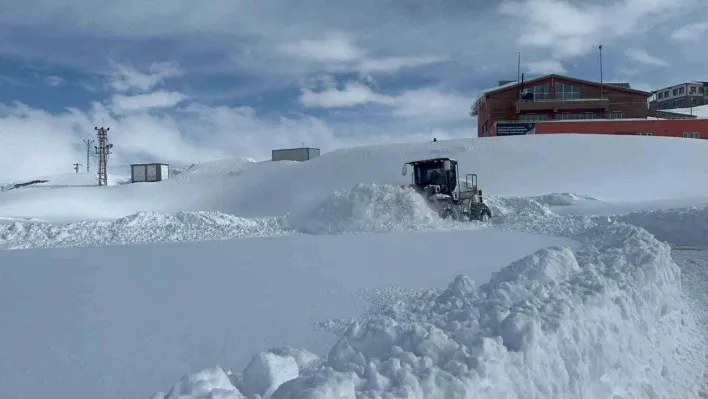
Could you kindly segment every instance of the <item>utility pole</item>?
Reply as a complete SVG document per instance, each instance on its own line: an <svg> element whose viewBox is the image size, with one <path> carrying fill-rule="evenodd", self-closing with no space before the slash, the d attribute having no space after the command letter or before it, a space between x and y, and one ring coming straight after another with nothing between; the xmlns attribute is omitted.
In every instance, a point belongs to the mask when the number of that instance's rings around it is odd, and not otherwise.
<svg viewBox="0 0 708 399"><path fill-rule="evenodd" d="M79 173L79 167L82 165L79 163L74 163L73 166L74 164L74 169L77 174Z"/></svg>
<svg viewBox="0 0 708 399"><path fill-rule="evenodd" d="M603 76L603 72L602 53L602 43L599 47L600 68L600 90L601 88L600 98L604 98L604 91Z"/></svg>
<svg viewBox="0 0 708 399"><path fill-rule="evenodd" d="M95 146L96 153L99 155L98 168L99 168L98 175L98 186L107 186L107 164L108 156L113 145L108 143L108 137L107 133L110 128L102 128L95 127L95 129L98 133L97 134L99 146Z"/></svg>
<svg viewBox="0 0 708 399"><path fill-rule="evenodd" d="M521 52L518 52L518 56L517 73L517 84L521 83L520 82L520 77L521 71L520 73L521 57Z"/></svg>
<svg viewBox="0 0 708 399"><path fill-rule="evenodd" d="M86 145L86 172L88 173L90 170L90 147L94 140L84 139L83 141Z"/></svg>

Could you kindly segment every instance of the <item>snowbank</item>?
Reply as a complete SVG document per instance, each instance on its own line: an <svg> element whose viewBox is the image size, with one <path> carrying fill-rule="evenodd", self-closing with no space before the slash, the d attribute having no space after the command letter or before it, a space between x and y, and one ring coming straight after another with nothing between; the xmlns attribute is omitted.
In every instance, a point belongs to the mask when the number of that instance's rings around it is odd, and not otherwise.
<svg viewBox="0 0 708 399"><path fill-rule="evenodd" d="M458 160L460 177L472 172L478 175L480 185L487 196L538 196L550 193L573 193L578 196L589 196L602 201L640 201L670 197L708 197L708 186L694 183L703 180L708 172L705 154L708 149L708 141L656 137L585 135L530 135L514 137L485 138L385 145L335 150L306 162L254 162L248 159L231 159L199 164L167 181L154 184L128 184L110 188L86 187L82 189L32 190L11 190L0 197L0 216L35 218L67 221L65 211L44 204L69 202L62 192L69 191L76 207L71 216L74 220L102 218L99 207L107 218L122 217L144 210L160 212L191 211L216 211L244 217L278 216L305 212L337 190L350 189L359 183L400 185L410 183L410 176L401 176L401 167L404 162L432 157L448 156ZM566 203L573 200L568 194L556 198L537 199L542 203Z"/></svg>
<svg viewBox="0 0 708 399"><path fill-rule="evenodd" d="M440 218L434 210L428 206L424 198L409 187L375 184L364 184L360 183L353 188L336 191L316 207L290 216L289 220L293 228L306 233L315 234L334 234L372 232L446 230L476 228L478 224L446 221Z"/></svg>
<svg viewBox="0 0 708 399"><path fill-rule="evenodd" d="M659 239L677 245L687 245L704 246L708 245L708 207L703 208L695 207L687 208L639 211L621 215L612 216L613 219L641 227L649 231Z"/></svg>
<svg viewBox="0 0 708 399"><path fill-rule="evenodd" d="M515 262L493 275L489 282L478 287L466 276L458 276L444 292L429 291L412 299L400 300L352 323L337 343L317 366L305 369L279 366L276 361L260 372L270 382L259 385L266 398L397 397L439 397L452 398L475 397L611 397L615 396L668 398L696 396L704 370L703 335L681 295L680 270L671 257L671 248L644 229L610 220L580 221L557 216L534 200L497 202L496 206L512 225L543 229L544 224L583 243L583 248L547 247ZM226 391L234 398L255 390L247 385L232 384ZM183 398L205 398L205 391L183 392ZM513 210L531 210L511 218ZM273 386L277 380L284 381L275 391Z"/></svg>
<svg viewBox="0 0 708 399"><path fill-rule="evenodd" d="M167 214L151 212L141 212L136 214L113 221L92 221L64 224L63 225L31 222L16 222L9 224L0 224L0 248L7 249L45 248L56 247L91 246L137 244L164 242L215 240L250 237L260 237L284 235L294 233L287 226L283 218L247 219L215 212L181 212L174 214Z"/></svg>
<svg viewBox="0 0 708 399"><path fill-rule="evenodd" d="M175 179L180 180L187 180L203 178L210 178L222 176L237 176L258 162L251 158L229 158L220 160L206 162L191 165L175 174Z"/></svg>

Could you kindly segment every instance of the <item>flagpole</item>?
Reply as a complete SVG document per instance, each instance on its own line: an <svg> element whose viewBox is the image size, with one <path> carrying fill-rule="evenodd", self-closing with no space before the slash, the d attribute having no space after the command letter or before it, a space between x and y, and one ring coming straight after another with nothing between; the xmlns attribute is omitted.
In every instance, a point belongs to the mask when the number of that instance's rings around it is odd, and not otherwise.
<svg viewBox="0 0 708 399"><path fill-rule="evenodd" d="M602 54L602 45L603 44L599 45L600 69L600 79L601 93L600 98L604 98L604 93L603 74Z"/></svg>

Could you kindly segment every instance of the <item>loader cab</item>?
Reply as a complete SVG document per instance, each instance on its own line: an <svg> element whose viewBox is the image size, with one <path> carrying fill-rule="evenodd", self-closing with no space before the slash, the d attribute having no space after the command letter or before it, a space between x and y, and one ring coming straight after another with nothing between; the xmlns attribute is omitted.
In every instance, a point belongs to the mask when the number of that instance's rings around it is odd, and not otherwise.
<svg viewBox="0 0 708 399"><path fill-rule="evenodd" d="M449 158L435 158L410 162L403 165L402 176L407 174L408 165L412 165L412 182L414 186L421 189L431 185L440 187L440 193L452 195L452 193L456 191L458 183L458 166L457 161Z"/></svg>

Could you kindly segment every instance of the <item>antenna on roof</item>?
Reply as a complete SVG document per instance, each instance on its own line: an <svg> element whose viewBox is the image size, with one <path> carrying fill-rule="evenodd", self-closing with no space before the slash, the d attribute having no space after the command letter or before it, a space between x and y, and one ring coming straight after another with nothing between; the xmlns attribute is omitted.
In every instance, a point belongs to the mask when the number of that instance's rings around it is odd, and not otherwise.
<svg viewBox="0 0 708 399"><path fill-rule="evenodd" d="M517 84L520 83L520 77L521 71L520 73L521 56L521 52L519 52L518 55L517 73Z"/></svg>

